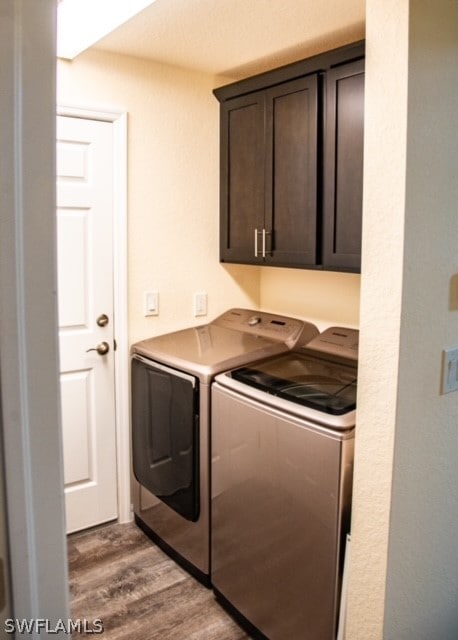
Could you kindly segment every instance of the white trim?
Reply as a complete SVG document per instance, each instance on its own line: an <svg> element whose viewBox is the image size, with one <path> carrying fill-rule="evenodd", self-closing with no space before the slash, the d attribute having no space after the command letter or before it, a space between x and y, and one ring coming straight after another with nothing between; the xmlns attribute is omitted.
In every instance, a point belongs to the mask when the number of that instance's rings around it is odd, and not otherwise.
<svg viewBox="0 0 458 640"><path fill-rule="evenodd" d="M55 0L2 0L0 24L0 113L0 146L2 151L0 161L0 315L1 423L3 440L13 611L14 618L66 619L69 615L67 561L64 519L63 474L58 376L56 280L55 159ZM40 633L36 628L29 636L38 640Z"/></svg>
<svg viewBox="0 0 458 640"><path fill-rule="evenodd" d="M114 301L115 336L117 347L115 354L115 390L118 502L118 518L120 522L129 522L132 518L131 499L129 386L128 373L129 369L127 276L128 272L127 255L127 111L107 110L61 105L57 107L57 115L111 122L113 126L113 136L114 148L113 159L114 185L113 199L114 207L113 250Z"/></svg>

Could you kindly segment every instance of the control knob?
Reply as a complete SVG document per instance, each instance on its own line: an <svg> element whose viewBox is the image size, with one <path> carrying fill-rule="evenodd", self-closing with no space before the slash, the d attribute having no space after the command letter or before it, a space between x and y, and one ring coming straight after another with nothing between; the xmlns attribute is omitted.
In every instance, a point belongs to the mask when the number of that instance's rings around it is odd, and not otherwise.
<svg viewBox="0 0 458 640"><path fill-rule="evenodd" d="M257 316L251 316L253 317L249 318L248 323L249 326L255 326L261 322L261 317Z"/></svg>

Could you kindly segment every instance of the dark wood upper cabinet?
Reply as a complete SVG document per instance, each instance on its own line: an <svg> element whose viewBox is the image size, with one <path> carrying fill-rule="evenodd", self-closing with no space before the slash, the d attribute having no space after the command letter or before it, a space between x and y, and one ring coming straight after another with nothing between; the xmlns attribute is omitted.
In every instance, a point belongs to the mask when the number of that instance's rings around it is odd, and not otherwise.
<svg viewBox="0 0 458 640"><path fill-rule="evenodd" d="M264 226L266 237L265 263L275 265L303 265L314 266L316 261L317 205L317 157L318 135L318 76L314 74L281 85L266 91L265 218Z"/></svg>
<svg viewBox="0 0 458 640"><path fill-rule="evenodd" d="M220 204L221 213L220 228L220 259L232 262L256 262L254 248L255 230L262 231L264 223L264 166L265 144L264 119L264 96L260 93L230 100L222 105L221 114L221 159Z"/></svg>
<svg viewBox="0 0 458 640"><path fill-rule="evenodd" d="M217 89L213 92L221 103L220 156L220 260L226 262L358 271L361 237L362 153L364 43L358 43Z"/></svg>
<svg viewBox="0 0 458 640"><path fill-rule="evenodd" d="M222 261L251 263L312 265L316 263L317 135L318 112L317 103L317 76L313 75L224 102L221 111L221 237L220 256Z"/></svg>
<svg viewBox="0 0 458 640"><path fill-rule="evenodd" d="M361 254L363 164L364 94L364 60L359 60L330 70L326 75L326 113L324 167L324 230L323 265L330 268L337 267L359 270Z"/></svg>

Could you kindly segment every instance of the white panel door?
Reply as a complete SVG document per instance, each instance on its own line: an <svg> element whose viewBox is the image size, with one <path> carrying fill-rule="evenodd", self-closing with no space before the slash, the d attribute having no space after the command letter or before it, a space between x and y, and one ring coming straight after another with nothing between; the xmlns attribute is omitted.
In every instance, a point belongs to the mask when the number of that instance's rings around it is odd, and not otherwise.
<svg viewBox="0 0 458 640"><path fill-rule="evenodd" d="M57 206L59 337L67 532L76 531L117 518L116 432L115 428L113 298L113 160L112 123L60 116L57 120ZM105 326L103 315L109 319Z"/></svg>

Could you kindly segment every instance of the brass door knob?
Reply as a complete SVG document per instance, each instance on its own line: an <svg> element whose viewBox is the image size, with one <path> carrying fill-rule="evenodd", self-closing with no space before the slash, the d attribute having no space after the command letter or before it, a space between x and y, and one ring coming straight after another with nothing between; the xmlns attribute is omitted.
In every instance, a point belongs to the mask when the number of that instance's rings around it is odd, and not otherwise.
<svg viewBox="0 0 458 640"><path fill-rule="evenodd" d="M103 327L107 326L109 322L109 319L107 315L106 314L102 314L97 318L96 322L98 326Z"/></svg>
<svg viewBox="0 0 458 640"><path fill-rule="evenodd" d="M97 347L89 349L85 352L96 351L100 355L105 355L109 352L110 348L108 343L104 341L98 344Z"/></svg>

